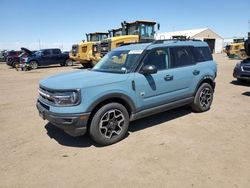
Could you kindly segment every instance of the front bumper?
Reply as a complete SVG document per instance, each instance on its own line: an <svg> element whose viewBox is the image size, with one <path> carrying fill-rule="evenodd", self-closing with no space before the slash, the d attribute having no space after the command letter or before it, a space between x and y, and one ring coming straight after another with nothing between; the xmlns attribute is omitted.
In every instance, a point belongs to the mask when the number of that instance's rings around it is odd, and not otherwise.
<svg viewBox="0 0 250 188"><path fill-rule="evenodd" d="M242 71L240 67L239 69L238 67L234 69L233 73L233 77L246 80L250 80L250 72L248 71Z"/></svg>
<svg viewBox="0 0 250 188"><path fill-rule="evenodd" d="M48 106L40 101L38 100L36 105L39 112L39 114L42 118L47 120L57 127L63 130L68 134L75 137L78 136L84 135L87 131L87 125L90 114L90 113L75 114L55 113L54 113L48 110L49 106Z"/></svg>

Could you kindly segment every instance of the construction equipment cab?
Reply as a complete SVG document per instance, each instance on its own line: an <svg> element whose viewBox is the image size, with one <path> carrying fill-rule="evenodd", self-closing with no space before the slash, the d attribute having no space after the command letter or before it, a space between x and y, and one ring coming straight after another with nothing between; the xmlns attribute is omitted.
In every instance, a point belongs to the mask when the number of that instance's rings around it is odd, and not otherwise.
<svg viewBox="0 0 250 188"><path fill-rule="evenodd" d="M97 32L93 33L90 33L86 34L86 41L83 41L77 46L72 45L72 52L76 50L75 61L78 62L87 68L93 66L93 62L95 61L95 58L98 58L98 55L93 56L93 45L104 39L108 38L108 32ZM74 46L75 49L73 49Z"/></svg>
<svg viewBox="0 0 250 188"><path fill-rule="evenodd" d="M124 44L134 43L145 42L152 42L154 39L156 22L150 21L139 21L131 22L129 23L125 21L121 23L122 29L121 27L120 35L114 35L114 33L116 34L118 33L113 30L112 29L113 35L108 38L101 41L100 48L101 57L102 57L107 54L111 50ZM158 30L159 28L159 23L158 25Z"/></svg>

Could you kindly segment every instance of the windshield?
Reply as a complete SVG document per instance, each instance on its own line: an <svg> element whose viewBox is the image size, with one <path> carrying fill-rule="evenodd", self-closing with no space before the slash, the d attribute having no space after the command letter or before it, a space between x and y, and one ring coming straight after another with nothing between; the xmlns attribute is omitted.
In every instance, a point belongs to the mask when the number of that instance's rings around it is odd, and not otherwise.
<svg viewBox="0 0 250 188"><path fill-rule="evenodd" d="M43 51L39 50L35 52L35 55L41 55L43 53L41 52Z"/></svg>
<svg viewBox="0 0 250 188"><path fill-rule="evenodd" d="M137 62L143 50L130 50L132 51L127 50L125 51L112 51L110 52L102 58L98 64L93 68L93 70L98 71L109 72L122 73L126 73L131 71L134 66Z"/></svg>
<svg viewBox="0 0 250 188"><path fill-rule="evenodd" d="M153 25L141 24L140 25L140 36L143 37L148 37L146 38L150 37L154 37L154 26Z"/></svg>

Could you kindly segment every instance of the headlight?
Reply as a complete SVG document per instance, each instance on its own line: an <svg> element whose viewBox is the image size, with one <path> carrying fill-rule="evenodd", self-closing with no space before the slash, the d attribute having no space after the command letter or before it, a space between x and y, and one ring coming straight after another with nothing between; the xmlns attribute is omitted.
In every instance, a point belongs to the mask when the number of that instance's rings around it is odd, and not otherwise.
<svg viewBox="0 0 250 188"><path fill-rule="evenodd" d="M66 92L54 93L51 97L53 98L56 105L64 106L68 106L77 105L80 101L80 92L78 91L68 91Z"/></svg>
<svg viewBox="0 0 250 188"><path fill-rule="evenodd" d="M40 96L49 103L51 103L57 106L72 106L77 105L80 103L81 97L80 90L64 91L53 91L45 90L40 88L39 91Z"/></svg>

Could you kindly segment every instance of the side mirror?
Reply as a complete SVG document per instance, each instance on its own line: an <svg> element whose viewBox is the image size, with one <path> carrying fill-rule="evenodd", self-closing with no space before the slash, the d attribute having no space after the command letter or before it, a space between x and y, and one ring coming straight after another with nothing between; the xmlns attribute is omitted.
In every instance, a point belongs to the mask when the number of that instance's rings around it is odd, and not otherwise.
<svg viewBox="0 0 250 188"><path fill-rule="evenodd" d="M160 23L158 23L157 26L157 30L160 30Z"/></svg>
<svg viewBox="0 0 250 188"><path fill-rule="evenodd" d="M141 72L140 70L141 73L146 75L153 74L157 73L157 68L153 65L145 65L147 66L143 66Z"/></svg>

